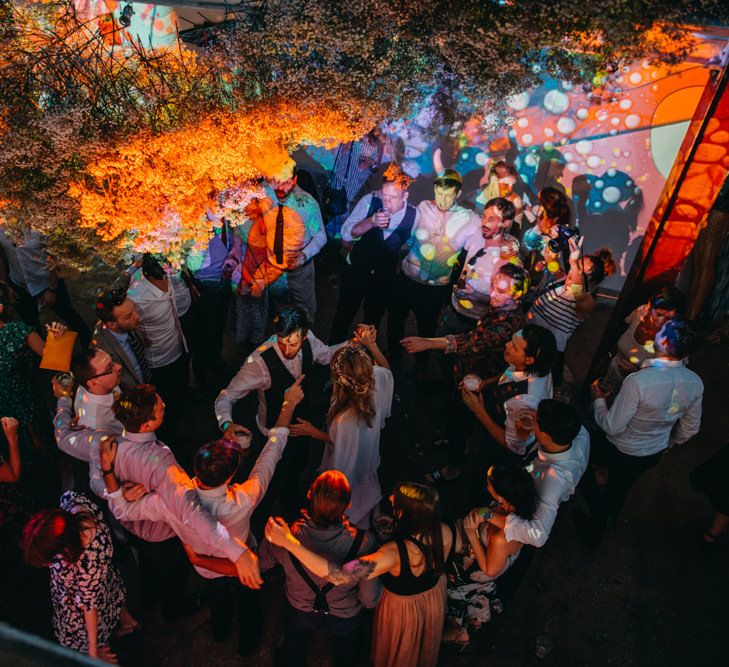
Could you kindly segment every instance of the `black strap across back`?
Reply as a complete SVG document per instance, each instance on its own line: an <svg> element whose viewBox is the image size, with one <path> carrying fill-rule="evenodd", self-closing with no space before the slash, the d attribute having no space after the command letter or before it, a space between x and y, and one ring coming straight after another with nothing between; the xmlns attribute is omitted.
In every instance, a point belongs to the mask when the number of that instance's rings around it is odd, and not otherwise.
<svg viewBox="0 0 729 667"><path fill-rule="evenodd" d="M309 573L301 562L289 551L289 556L292 564L304 581L315 594L315 598L313 607L313 611L317 613L329 614L330 610L326 596L336 585L330 582L322 586L318 586L311 577ZM343 564L348 562L354 559L359 551L365 535L365 531L355 527L356 533L355 538L349 550L343 560Z"/></svg>

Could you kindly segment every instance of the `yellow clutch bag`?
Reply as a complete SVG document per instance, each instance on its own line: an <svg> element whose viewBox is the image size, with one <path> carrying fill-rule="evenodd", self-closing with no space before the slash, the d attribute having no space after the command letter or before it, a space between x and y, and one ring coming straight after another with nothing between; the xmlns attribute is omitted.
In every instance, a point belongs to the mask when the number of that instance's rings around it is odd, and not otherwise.
<svg viewBox="0 0 729 667"><path fill-rule="evenodd" d="M66 372L70 371L70 364L73 352L74 344L77 337L77 332L67 331L60 338L51 332L47 337L43 354L40 364L40 368L57 371Z"/></svg>

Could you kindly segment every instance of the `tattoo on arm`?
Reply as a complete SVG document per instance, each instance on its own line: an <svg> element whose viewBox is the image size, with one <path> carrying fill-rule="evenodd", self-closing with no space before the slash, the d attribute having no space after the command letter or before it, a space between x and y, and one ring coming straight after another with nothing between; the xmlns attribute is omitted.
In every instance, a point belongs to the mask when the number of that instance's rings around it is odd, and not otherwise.
<svg viewBox="0 0 729 667"><path fill-rule="evenodd" d="M341 566L328 562L328 571L326 579L335 585L348 584L366 580L375 569L375 563L372 561L365 561L360 559L356 559Z"/></svg>

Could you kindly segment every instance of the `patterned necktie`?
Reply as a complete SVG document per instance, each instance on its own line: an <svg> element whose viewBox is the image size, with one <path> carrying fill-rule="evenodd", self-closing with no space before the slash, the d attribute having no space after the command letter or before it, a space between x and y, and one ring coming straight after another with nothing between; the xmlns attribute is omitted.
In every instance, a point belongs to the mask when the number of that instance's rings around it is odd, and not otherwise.
<svg viewBox="0 0 729 667"><path fill-rule="evenodd" d="M142 371L143 380L146 384L151 381L151 373L149 364L145 354L141 340L135 332L129 332L128 337L129 342L139 365Z"/></svg>
<svg viewBox="0 0 729 667"><path fill-rule="evenodd" d="M276 224L273 249L276 261L279 265L283 264L284 246L284 222L283 205L279 203L276 220Z"/></svg>

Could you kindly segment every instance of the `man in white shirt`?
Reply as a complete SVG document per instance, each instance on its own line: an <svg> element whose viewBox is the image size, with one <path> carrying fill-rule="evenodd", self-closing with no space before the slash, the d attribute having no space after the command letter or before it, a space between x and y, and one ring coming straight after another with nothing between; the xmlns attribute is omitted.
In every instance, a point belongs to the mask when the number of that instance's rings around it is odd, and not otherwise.
<svg viewBox="0 0 729 667"><path fill-rule="evenodd" d="M694 324L678 319L668 321L657 333L654 340L655 358L644 361L641 369L627 377L609 410L606 400L610 395L601 389L597 380L592 386L593 408L596 424L606 433L607 443L606 462L609 468L608 481L602 496L597 490L593 474L586 476L582 489L591 510L595 531L591 546L597 545L605 527L617 519L633 486L643 474L658 464L663 453L668 447L685 442L699 431L702 411L703 384L699 376L684 366L683 360L700 347L702 336Z"/></svg>
<svg viewBox="0 0 729 667"><path fill-rule="evenodd" d="M422 201L418 206L418 219L413 227L409 253L402 262L402 272L397 278L388 321L388 349L391 359L396 362L403 356L400 341L404 335L405 322L411 310L415 313L419 337L432 337L436 334L438 316L450 293L451 274L461 251L470 237L479 231L479 218L475 213L456 204L462 185L462 177L456 170L446 169L434 182L434 201ZM420 379L427 379L428 350L416 355L416 373Z"/></svg>
<svg viewBox="0 0 729 667"><path fill-rule="evenodd" d="M326 244L327 239L320 209L316 200L297 185L295 168L283 178L271 179L267 192L268 196L258 201L258 208L265 227L267 259L253 274L253 284L239 288L239 294L246 294L252 290L254 295L260 295L262 288L270 286L269 293L275 304L280 308L292 304L306 310L312 322L316 313L315 269L313 260Z"/></svg>
<svg viewBox="0 0 729 667"><path fill-rule="evenodd" d="M116 395L120 394L119 384L122 368L121 364L115 361L107 352L92 347L74 356L71 362L71 372L74 378L79 384L74 401L74 412L78 420L79 427L105 430L119 435L124 429L113 413L113 405ZM77 456L88 462L88 457Z"/></svg>
<svg viewBox="0 0 729 667"><path fill-rule="evenodd" d="M539 548L546 543L558 513L559 506L573 494L588 464L590 441L588 432L581 424L577 411L571 406L553 399L545 399L540 402L537 408L534 429L536 444L531 453L535 458L526 467L534 478L538 499L537 509L532 519L526 520L513 513L508 515L494 514L486 519L503 530L508 541L514 540Z"/></svg>
<svg viewBox="0 0 729 667"><path fill-rule="evenodd" d="M288 390L275 426L269 431L269 437L246 482L230 484L245 453L237 443L222 439L203 445L196 453L193 462L195 476L193 483L202 508L224 526L230 535L252 547L256 541L250 534L250 516L263 497L287 443L290 422L295 408L303 398L300 378ZM256 648L261 632L260 598L257 592L240 585L234 565L229 560L194 554L187 554L206 580L213 632L216 641L225 641L231 626L230 599L232 595L236 602L239 631L238 654L246 657ZM120 486L117 479L109 478L110 490L116 491L117 503L123 507L123 517L165 522L167 516L166 506L156 493L147 494L133 503L126 502L116 489Z"/></svg>
<svg viewBox="0 0 729 667"><path fill-rule="evenodd" d="M107 433L121 434L123 427L114 416L113 407L122 367L105 352L92 347L74 356L71 362L71 373L79 384L74 401L74 411L78 429L86 429L101 430ZM85 489L87 479L92 490L99 496L103 496L103 482L97 456L93 456L92 447L93 438L81 437L78 433L70 434L61 429L56 428L56 438L59 449L75 459L72 463L75 489ZM86 465L76 464L83 461Z"/></svg>
<svg viewBox="0 0 729 667"><path fill-rule="evenodd" d="M281 311L273 320L275 334L261 345L246 359L241 368L226 388L221 391L215 402L216 419L226 439L235 440L237 433L246 433L247 429L233 421L233 410L235 403L253 391L257 391L259 400L256 422L261 433L266 436L274 423L286 391L293 381L302 375L309 376L314 363L328 366L334 353L340 346L325 346L309 329L309 320L303 308L291 307ZM308 446L297 442L296 446L288 448L270 492L275 496L281 487L281 500L285 511L298 512L299 503L299 478L308 458ZM305 398L297 408L295 416L305 419L311 419L309 401ZM308 384L304 381L304 394L308 391Z"/></svg>
<svg viewBox="0 0 729 667"><path fill-rule="evenodd" d="M189 360L187 343L180 319L182 306L189 307L190 299L189 290L182 280L168 276L158 259L147 252L142 259L142 270L132 278L127 295L134 303L139 314L139 332L145 344L145 355L151 369L151 381L168 406L166 427L174 429L185 408L189 378Z"/></svg>
<svg viewBox="0 0 729 667"><path fill-rule="evenodd" d="M338 343L350 337L352 321L364 300L363 323L379 327L395 284L397 265L401 257L401 249L410 241L412 229L417 224L418 210L408 202L408 187L411 180L403 173L391 167L386 171L380 191L365 195L357 204L341 228L342 243L353 245L347 257L347 264L341 278L339 299L330 337L330 343Z"/></svg>
<svg viewBox="0 0 729 667"><path fill-rule="evenodd" d="M468 239L465 246L466 254L464 265L459 279L453 287L451 295L451 305L444 316L439 329L439 336L460 333L472 329L478 320L484 316L489 308L492 277L504 263L510 263L521 265L518 240L505 232L513 223L515 212L514 205L505 198L496 198L489 201L484 210L481 221L481 230Z"/></svg>

